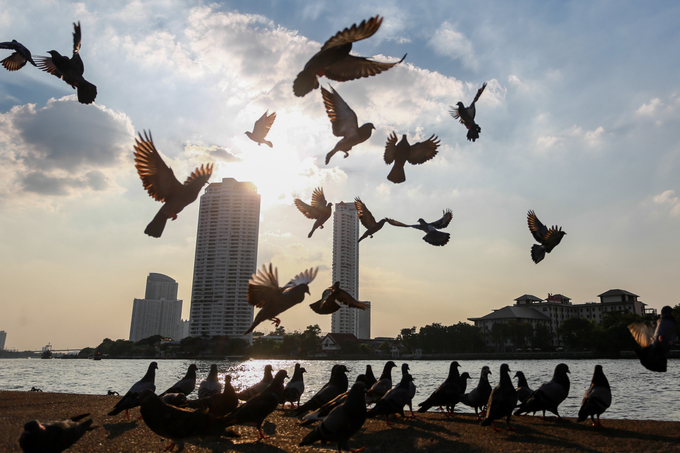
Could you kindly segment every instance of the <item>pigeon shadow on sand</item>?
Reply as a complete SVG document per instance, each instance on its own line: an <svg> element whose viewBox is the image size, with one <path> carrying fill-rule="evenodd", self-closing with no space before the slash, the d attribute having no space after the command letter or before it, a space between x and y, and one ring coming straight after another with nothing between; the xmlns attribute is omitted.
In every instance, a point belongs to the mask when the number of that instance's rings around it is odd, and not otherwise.
<svg viewBox="0 0 680 453"><path fill-rule="evenodd" d="M101 424L102 428L108 432L107 440L115 439L117 437L125 433L138 427L138 420L133 420L135 421L120 423L115 423Z"/></svg>

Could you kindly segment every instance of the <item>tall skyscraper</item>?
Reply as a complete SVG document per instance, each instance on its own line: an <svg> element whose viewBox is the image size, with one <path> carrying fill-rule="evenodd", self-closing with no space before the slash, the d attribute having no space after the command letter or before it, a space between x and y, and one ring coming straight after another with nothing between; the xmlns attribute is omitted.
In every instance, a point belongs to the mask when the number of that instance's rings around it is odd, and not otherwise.
<svg viewBox="0 0 680 453"><path fill-rule="evenodd" d="M6 338L6 332L4 331L0 331L0 351L4 350L5 346Z"/></svg>
<svg viewBox="0 0 680 453"><path fill-rule="evenodd" d="M354 298L358 300L359 286L359 221L354 203L348 203L340 202L335 205L333 220L333 251L332 274L333 282L340 281L340 287L346 291ZM341 309L331 315L331 333L348 333L353 334L358 338L370 338L370 308L361 317L360 310L342 305ZM363 321L364 327L360 329L360 317Z"/></svg>
<svg viewBox="0 0 680 453"><path fill-rule="evenodd" d="M151 272L147 278L145 299L134 299L133 306L129 340L135 342L154 335L159 335L176 340L182 340L181 320L182 308L182 300L177 300L178 285L175 280L165 275Z"/></svg>
<svg viewBox="0 0 680 453"><path fill-rule="evenodd" d="M234 338L252 339L252 334L243 335L253 321L254 308L247 303L247 288L250 277L256 271L258 243L260 204L260 197L254 184L247 182L239 182L232 178L224 178L221 183L212 183L206 189L200 200L190 318L190 336L206 336L224 335Z"/></svg>

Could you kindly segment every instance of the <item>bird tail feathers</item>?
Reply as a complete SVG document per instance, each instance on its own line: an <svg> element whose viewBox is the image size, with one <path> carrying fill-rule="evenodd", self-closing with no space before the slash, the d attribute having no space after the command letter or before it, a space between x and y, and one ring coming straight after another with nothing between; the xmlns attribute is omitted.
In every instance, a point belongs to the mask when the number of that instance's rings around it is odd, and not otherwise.
<svg viewBox="0 0 680 453"><path fill-rule="evenodd" d="M481 127L475 123L473 123L471 127L468 129L467 136L467 140L475 142L475 140L479 138L479 134L481 131Z"/></svg>
<svg viewBox="0 0 680 453"><path fill-rule="evenodd" d="M536 264L543 260L545 256L545 247L542 245L534 244L532 247L531 251L531 255L532 259Z"/></svg>
<svg viewBox="0 0 680 453"><path fill-rule="evenodd" d="M267 145L271 148L273 148L273 145L271 141L264 140L261 142Z"/></svg>
<svg viewBox="0 0 680 453"><path fill-rule="evenodd" d="M304 70L299 73L293 84L293 90L295 95L299 97L305 96L306 94L319 87L318 78L314 72L309 72Z"/></svg>
<svg viewBox="0 0 680 453"><path fill-rule="evenodd" d="M78 101L83 104L89 104L93 103L97 95L97 90L96 86L86 81L84 81L78 85L77 91Z"/></svg>
<svg viewBox="0 0 680 453"><path fill-rule="evenodd" d="M154 237L159 238L162 234L167 221L167 219L160 211L149 224L144 231L147 235Z"/></svg>
<svg viewBox="0 0 680 453"><path fill-rule="evenodd" d="M388 180L396 184L404 182L406 179L404 170L403 166L400 166L395 164L387 177Z"/></svg>

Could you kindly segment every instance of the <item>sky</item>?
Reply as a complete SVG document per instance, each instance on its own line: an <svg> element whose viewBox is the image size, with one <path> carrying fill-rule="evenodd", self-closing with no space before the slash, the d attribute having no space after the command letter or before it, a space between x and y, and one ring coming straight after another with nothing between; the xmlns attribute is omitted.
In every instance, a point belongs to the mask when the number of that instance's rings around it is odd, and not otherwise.
<svg viewBox="0 0 680 453"><path fill-rule="evenodd" d="M277 265L282 285L305 268L321 268L304 303L280 316L288 332L316 323L327 333L331 320L307 309L331 283L332 222L307 239L312 223L293 207L294 194L309 202L313 188L321 186L332 204L360 196L377 219L390 217L412 225L419 217L432 222L451 208L450 243L440 248L425 243L419 230L387 227L360 245L360 300L372 301L372 336L396 336L402 328L440 323L448 326L511 304L524 293L546 298L549 293L563 293L575 303L598 302L598 295L615 287L631 291L652 308L677 304L680 245L680 75L680 5L672 2L574 1L471 2L451 1L236 1L210 2L186 0L74 2L0 0L0 41L18 40L38 56L52 49L71 56L73 22L81 21L84 77L99 88L95 104L79 105L73 89L62 81L29 65L16 72L0 71L0 329L7 332L7 349L36 350L50 342L55 349L97 346L103 338L128 339L133 298L143 298L146 278L153 271L177 280L185 318L189 316L198 209L198 201L184 209L158 240L144 235L144 228L160 207L144 190L133 164L134 136L150 129L157 148L182 182L199 164L215 162L211 183L228 177L255 183L262 198L257 265ZM360 124L371 121L376 128L368 141L324 164L324 157L336 142L318 89L302 98L294 97L291 84L308 59L336 32L376 15L385 17L379 32L353 46L353 53L393 63L407 54L404 62L378 76L346 82L319 81L333 86L356 113ZM390 170L383 160L385 142L392 131L414 143L435 134L442 141L436 158L419 166L406 165L406 182L396 185L385 179ZM531 209L546 226L560 225L568 235L539 265L529 258L533 240L525 221ZM469 104L484 81L489 84L476 105L481 137L474 143L466 140L466 129L449 115L450 105ZM259 146L243 135L266 110L278 113L268 137L275 147Z"/></svg>

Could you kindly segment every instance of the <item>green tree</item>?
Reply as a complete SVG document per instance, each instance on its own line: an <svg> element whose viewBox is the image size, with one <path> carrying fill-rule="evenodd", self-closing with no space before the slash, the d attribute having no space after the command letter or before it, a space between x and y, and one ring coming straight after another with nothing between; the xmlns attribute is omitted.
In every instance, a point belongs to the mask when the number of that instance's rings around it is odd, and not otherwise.
<svg viewBox="0 0 680 453"><path fill-rule="evenodd" d="M541 323L542 324L537 324L534 328L533 336L531 340L531 346L534 348L539 348L544 351L549 351L553 349L553 342L552 344L553 337L552 332L549 326L545 324Z"/></svg>
<svg viewBox="0 0 680 453"><path fill-rule="evenodd" d="M592 334L594 327L594 323L585 318L577 318L575 317L564 320L558 328L557 332L561 337L567 347L573 350L588 349L592 349Z"/></svg>

